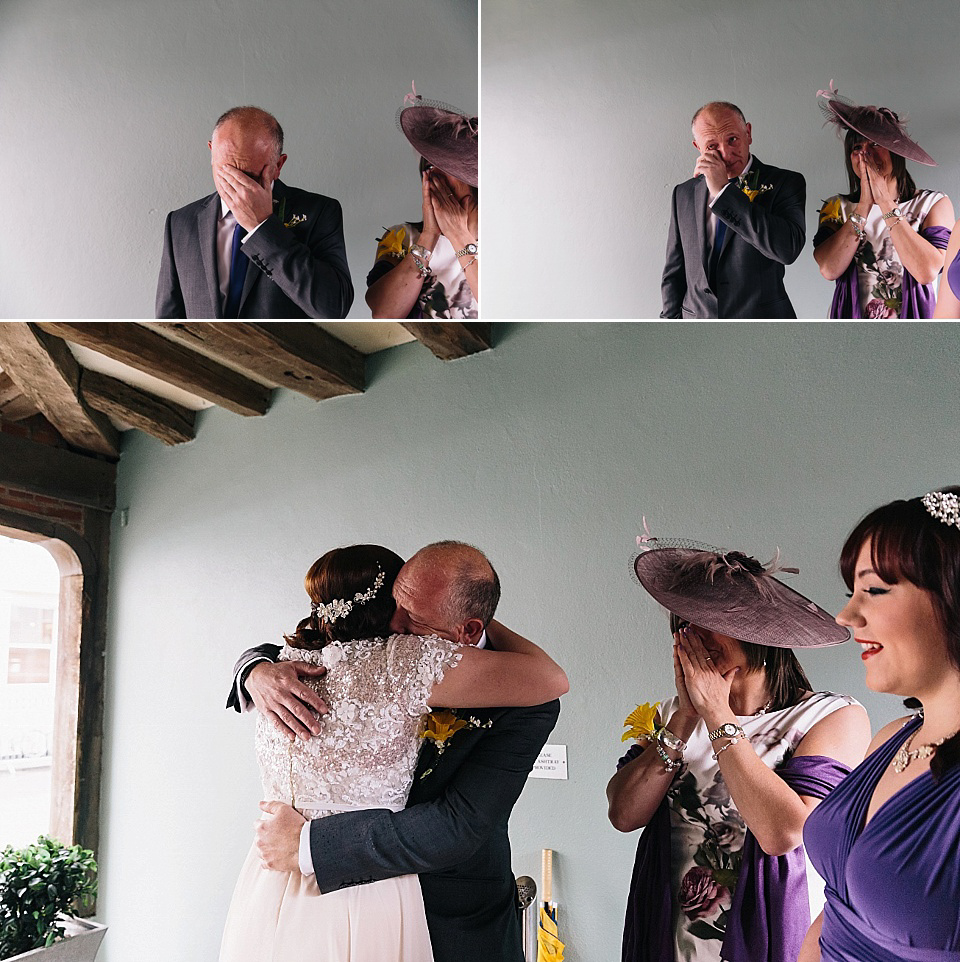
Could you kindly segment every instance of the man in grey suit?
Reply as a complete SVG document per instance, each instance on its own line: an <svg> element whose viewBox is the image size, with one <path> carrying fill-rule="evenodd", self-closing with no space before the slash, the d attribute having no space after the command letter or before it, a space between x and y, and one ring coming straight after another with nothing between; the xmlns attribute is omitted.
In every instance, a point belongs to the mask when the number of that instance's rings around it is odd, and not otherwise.
<svg viewBox="0 0 960 962"><path fill-rule="evenodd" d="M354 296L347 264L340 204L331 198L290 187L276 179L287 158L283 151L283 131L275 117L260 108L247 106L230 109L217 120L209 145L216 192L167 215L156 299L157 318L345 318Z"/></svg>
<svg viewBox="0 0 960 962"><path fill-rule="evenodd" d="M258 844L264 866L280 871L314 871L319 889L326 892L403 874L418 873L435 962L523 962L520 917L507 828L509 815L558 716L559 700L531 708L473 709L461 714L470 722L448 739L440 752L432 741L424 741L406 810L395 813L382 809L341 813L305 823L297 811L277 801L265 804L274 817L257 824ZM437 635L467 644L486 644L485 626L494 615L500 592L497 574L481 551L457 542L443 542L422 548L401 570L393 587L397 609L390 628L397 632ZM278 648L267 645L245 652L236 665L236 683L226 705L238 709L248 699L289 734L307 738L323 730L314 713L326 711L315 692L298 680L297 673L323 673L286 662L273 664ZM255 665L252 658L270 659Z"/></svg>
<svg viewBox="0 0 960 962"><path fill-rule="evenodd" d="M692 119L693 145L699 152L693 178L674 188L662 288L663 318L791 318L796 316L783 284L785 265L794 263L805 243L805 179L798 173L765 164L751 154L752 128L735 104L716 100L701 107Z"/></svg>

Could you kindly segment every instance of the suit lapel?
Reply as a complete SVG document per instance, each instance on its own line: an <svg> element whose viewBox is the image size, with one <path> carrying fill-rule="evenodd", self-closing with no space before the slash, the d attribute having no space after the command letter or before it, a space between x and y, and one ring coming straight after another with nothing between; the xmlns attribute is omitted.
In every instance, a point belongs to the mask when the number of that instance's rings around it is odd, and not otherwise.
<svg viewBox="0 0 960 962"><path fill-rule="evenodd" d="M208 293L214 310L212 316L216 318L222 318L222 307L217 264L217 226L220 210L220 197L215 192L197 214L197 227L203 265L207 283Z"/></svg>

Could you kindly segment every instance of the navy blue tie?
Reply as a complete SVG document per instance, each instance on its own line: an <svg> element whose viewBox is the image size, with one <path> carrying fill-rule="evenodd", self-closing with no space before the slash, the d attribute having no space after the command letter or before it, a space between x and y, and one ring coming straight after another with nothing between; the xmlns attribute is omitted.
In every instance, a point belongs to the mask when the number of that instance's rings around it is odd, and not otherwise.
<svg viewBox="0 0 960 962"><path fill-rule="evenodd" d="M249 261L242 249L241 236L247 232L238 222L234 229L231 259L231 269L224 314L224 318L237 318L239 314L240 303Z"/></svg>
<svg viewBox="0 0 960 962"><path fill-rule="evenodd" d="M716 290L716 279L718 263L723 241L727 227L726 223L718 218L717 221L716 234L713 247L708 264L708 281L712 289Z"/></svg>

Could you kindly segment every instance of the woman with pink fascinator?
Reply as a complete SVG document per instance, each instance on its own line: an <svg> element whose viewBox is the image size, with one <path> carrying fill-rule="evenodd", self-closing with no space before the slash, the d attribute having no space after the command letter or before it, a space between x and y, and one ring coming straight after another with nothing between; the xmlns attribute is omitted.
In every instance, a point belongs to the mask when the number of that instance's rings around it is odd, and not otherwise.
<svg viewBox="0 0 960 962"><path fill-rule="evenodd" d="M808 866L802 843L803 826L808 816L862 758L871 733L866 712L851 696L814 690L793 650L841 644L850 636L828 613L772 575L774 571L797 570L763 565L748 555L687 541L646 537L633 567L641 586L670 613L676 695L646 711L652 718L628 733L638 736L607 786L610 822L623 833L642 828L627 904L622 962L795 962L810 923L823 905L823 885Z"/></svg>
<svg viewBox="0 0 960 962"><path fill-rule="evenodd" d="M906 167L907 159L929 166L938 166L926 151L908 136L902 119L888 107L858 106L840 95L831 83L830 91L817 91L827 120L844 136L844 155L850 191L830 197L819 211L819 228L813 242L815 259L824 278L836 282L829 318L932 318L936 299L935 283L944 265L944 258L954 220L953 206L948 196L939 191L918 188Z"/></svg>
<svg viewBox="0 0 960 962"><path fill-rule="evenodd" d="M423 100L414 89L397 112L397 125L419 155L422 193L422 221L406 222L390 227L378 241L375 264L367 278L366 300L374 318L475 318L479 317L478 166L478 119L439 101Z"/></svg>

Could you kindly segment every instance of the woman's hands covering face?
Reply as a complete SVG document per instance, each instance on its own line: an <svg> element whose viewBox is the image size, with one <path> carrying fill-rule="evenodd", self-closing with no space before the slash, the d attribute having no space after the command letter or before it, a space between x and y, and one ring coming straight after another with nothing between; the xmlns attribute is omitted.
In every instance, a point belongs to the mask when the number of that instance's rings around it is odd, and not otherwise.
<svg viewBox="0 0 960 962"><path fill-rule="evenodd" d="M676 643L674 649L675 670L678 684L678 696L683 706L684 697L680 692L681 683L686 693L686 697L693 712L702 717L716 710L729 708L732 681L740 668L734 667L721 674L706 649L696 627L688 625L675 634Z"/></svg>

